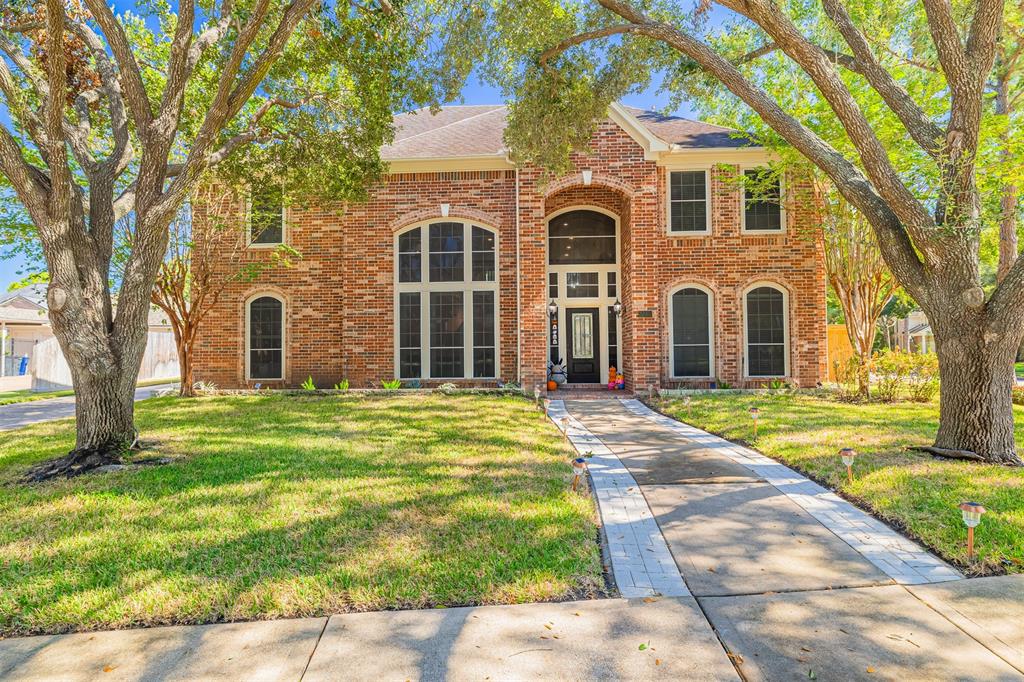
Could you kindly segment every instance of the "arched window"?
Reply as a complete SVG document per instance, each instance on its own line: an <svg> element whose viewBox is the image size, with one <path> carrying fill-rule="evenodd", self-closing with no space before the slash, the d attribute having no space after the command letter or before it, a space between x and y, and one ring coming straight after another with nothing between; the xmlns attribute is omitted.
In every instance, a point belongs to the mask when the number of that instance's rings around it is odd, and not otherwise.
<svg viewBox="0 0 1024 682"><path fill-rule="evenodd" d="M600 264L616 264L616 228L615 219L603 213L592 210L581 209L562 213L549 221L549 265Z"/></svg>
<svg viewBox="0 0 1024 682"><path fill-rule="evenodd" d="M670 296L670 338L672 361L672 376L677 377L713 377L713 331L712 327L713 313L713 297L707 290L691 285L679 288Z"/></svg>
<svg viewBox="0 0 1024 682"><path fill-rule="evenodd" d="M396 235L396 374L403 379L495 378L498 372L497 293L497 235L494 230L465 222L444 220L426 223L406 229Z"/></svg>
<svg viewBox="0 0 1024 682"><path fill-rule="evenodd" d="M788 334L786 293L772 285L759 285L746 292L745 301L747 375L751 377L787 376L787 338Z"/></svg>
<svg viewBox="0 0 1024 682"><path fill-rule="evenodd" d="M246 306L246 352L247 374L248 379L279 380L284 379L284 302L275 295L263 294L251 299Z"/></svg>

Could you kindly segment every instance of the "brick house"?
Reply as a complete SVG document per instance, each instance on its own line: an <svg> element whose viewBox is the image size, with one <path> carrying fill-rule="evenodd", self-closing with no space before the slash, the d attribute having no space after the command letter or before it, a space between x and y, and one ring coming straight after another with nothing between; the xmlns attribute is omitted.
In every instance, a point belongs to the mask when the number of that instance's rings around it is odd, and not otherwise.
<svg viewBox="0 0 1024 682"><path fill-rule="evenodd" d="M234 285L202 325L196 356L196 378L224 387L297 387L308 375L323 388L347 377L354 388L394 377L425 386L446 382L493 386L499 379L520 381L527 389L546 382L549 361L562 361L571 384L605 384L612 366L624 373L628 388L711 385L758 386L775 377L812 387L826 376L826 280L809 189L784 182L754 191L743 181L761 172L769 156L724 128L614 105L584 154L573 155L574 172L544 183L540 169L512 165L502 143L507 109L502 106L460 106L398 115L396 141L382 152L391 169L365 204L284 208L271 192L259 190L249 203L267 210L250 211L248 258L266 257L266 247L285 242L303 254L293 267L265 271L256 282Z"/></svg>

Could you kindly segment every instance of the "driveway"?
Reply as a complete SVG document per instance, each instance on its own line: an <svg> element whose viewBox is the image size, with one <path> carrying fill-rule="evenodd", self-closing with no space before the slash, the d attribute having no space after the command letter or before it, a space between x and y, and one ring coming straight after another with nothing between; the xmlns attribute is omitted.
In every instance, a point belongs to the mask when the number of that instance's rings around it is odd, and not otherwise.
<svg viewBox="0 0 1024 682"><path fill-rule="evenodd" d="M0 406L0 431L12 430L36 423L71 417L75 416L75 399L73 395L64 397L33 401ZM170 383L136 388L135 395L135 401L147 399L155 395L158 391L174 387L174 383Z"/></svg>

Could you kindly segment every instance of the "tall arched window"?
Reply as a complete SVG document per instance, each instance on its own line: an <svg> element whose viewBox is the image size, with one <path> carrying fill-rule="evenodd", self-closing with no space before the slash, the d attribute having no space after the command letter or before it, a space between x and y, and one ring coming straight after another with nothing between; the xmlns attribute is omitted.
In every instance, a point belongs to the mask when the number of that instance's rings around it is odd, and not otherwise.
<svg viewBox="0 0 1024 682"><path fill-rule="evenodd" d="M784 376L788 374L787 343L788 330L787 317L787 298L784 291L772 285L758 285L746 292L745 305L747 374L751 377L761 377Z"/></svg>
<svg viewBox="0 0 1024 682"><path fill-rule="evenodd" d="M670 340L672 364L672 376L677 377L713 377L713 331L712 327L713 313L713 298L710 292L701 287L691 285L678 288L670 297Z"/></svg>
<svg viewBox="0 0 1024 682"><path fill-rule="evenodd" d="M246 307L246 361L247 375L248 379L279 380L284 379L284 303L278 296L270 294L263 294L250 299Z"/></svg>
<svg viewBox="0 0 1024 682"><path fill-rule="evenodd" d="M395 236L396 262L395 313L396 329L396 374L403 379L496 378L498 370L497 294L497 235L494 230L460 221L440 220L407 228Z"/></svg>

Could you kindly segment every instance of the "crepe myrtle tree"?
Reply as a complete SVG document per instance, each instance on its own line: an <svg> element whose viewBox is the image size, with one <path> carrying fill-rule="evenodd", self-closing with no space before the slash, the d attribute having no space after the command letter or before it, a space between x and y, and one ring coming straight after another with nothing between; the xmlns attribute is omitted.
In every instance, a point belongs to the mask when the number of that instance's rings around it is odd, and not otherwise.
<svg viewBox="0 0 1024 682"><path fill-rule="evenodd" d="M676 73L699 70L721 83L781 139L815 165L870 224L887 265L902 286L926 312L935 333L942 382L940 424L933 449L971 451L987 461L1021 465L1014 443L1011 396L1014 356L1024 333L1024 259L1017 259L991 293L982 287L979 258L983 198L977 175L996 171L997 157L978 155L987 142L988 85L1004 26L1003 0L894 0L888 3L780 0L600 0L573 6L553 0L507 3L496 0L479 23L495 22L509 38L494 41L487 73L513 101L506 141L519 157L559 171L567 167L569 150L583 148L611 100L649 86L656 77L671 90ZM818 109L784 106L776 91L792 85L761 78L761 60L787 60L800 76L799 85L824 106ZM758 47L734 53L720 47L715 27L721 14L730 18L729 31L745 33ZM907 75L906 60L933 59L942 78L921 80Z"/></svg>
<svg viewBox="0 0 1024 682"><path fill-rule="evenodd" d="M367 183L384 170L377 150L392 136L392 112L421 103L435 103L460 81L454 63L440 54L430 7L400 0L330 3L314 0L180 0L175 3L138 1L134 10L116 13L106 0L13 0L0 8L0 95L11 122L0 123L0 171L30 218L49 273L48 301L51 324L69 365L76 391L76 448L63 460L71 468L117 458L137 435L133 421L133 391L146 340L147 319L154 283L167 253L169 224L211 170L242 183L280 182L285 192L338 201L360 198ZM110 276L119 220L131 215L130 245L116 281Z"/></svg>

